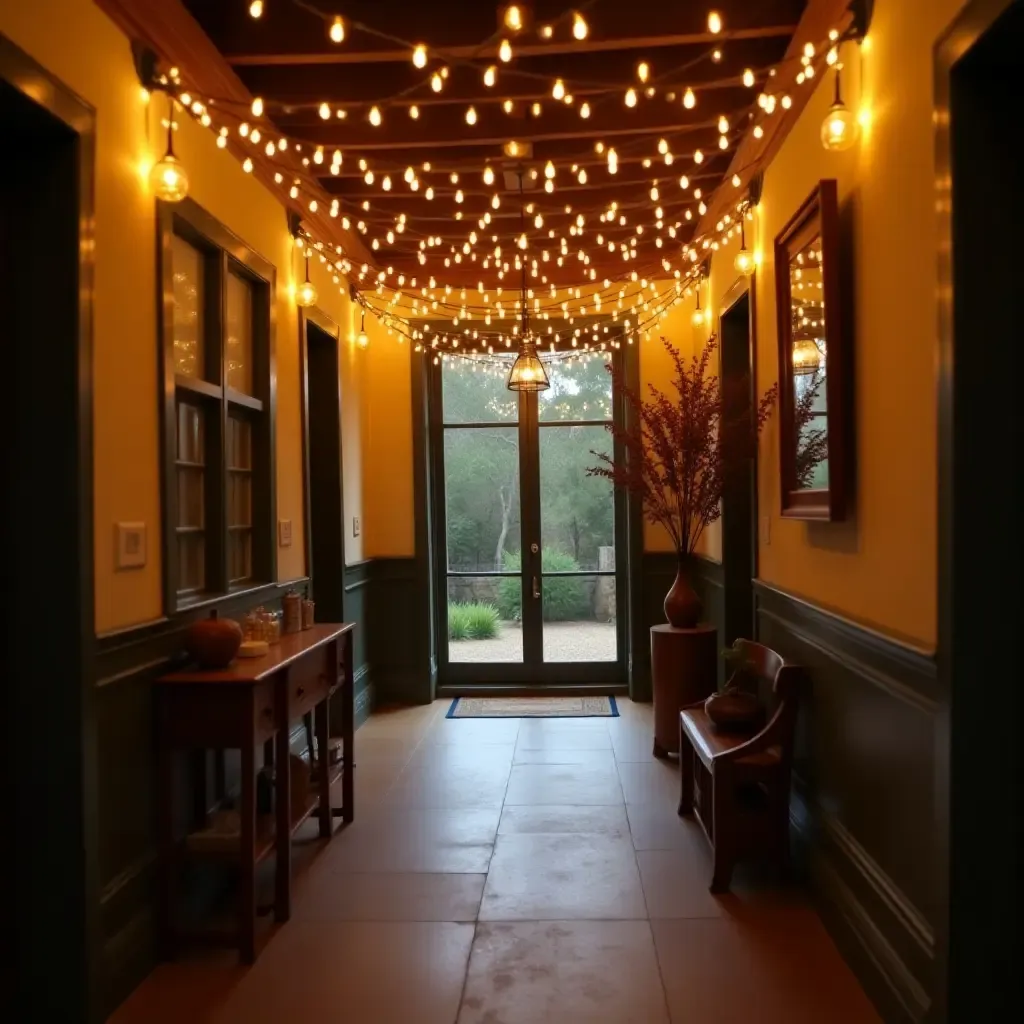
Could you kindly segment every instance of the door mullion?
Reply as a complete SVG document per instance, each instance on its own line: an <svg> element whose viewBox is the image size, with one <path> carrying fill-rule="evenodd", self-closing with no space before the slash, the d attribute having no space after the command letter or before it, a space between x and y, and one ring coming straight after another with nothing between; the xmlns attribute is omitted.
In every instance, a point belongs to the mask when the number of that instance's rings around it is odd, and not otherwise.
<svg viewBox="0 0 1024 1024"><path fill-rule="evenodd" d="M542 598L534 598L534 580L538 588L542 587L541 566L538 421L536 393L520 393L520 488L522 536L521 540L522 558L522 620L524 665L538 669L543 662L542 619Z"/></svg>

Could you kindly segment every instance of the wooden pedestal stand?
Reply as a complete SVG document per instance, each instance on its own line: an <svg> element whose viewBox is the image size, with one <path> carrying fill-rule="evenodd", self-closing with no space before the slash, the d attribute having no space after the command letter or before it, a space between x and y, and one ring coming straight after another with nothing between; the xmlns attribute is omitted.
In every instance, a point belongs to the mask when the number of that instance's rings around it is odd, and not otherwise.
<svg viewBox="0 0 1024 1024"><path fill-rule="evenodd" d="M678 753L679 736L678 729L680 708L705 698L715 691L717 680L717 632L713 626L703 624L691 629L682 629L664 624L651 627L651 663L654 709L654 732L653 755L662 759L669 753Z"/></svg>

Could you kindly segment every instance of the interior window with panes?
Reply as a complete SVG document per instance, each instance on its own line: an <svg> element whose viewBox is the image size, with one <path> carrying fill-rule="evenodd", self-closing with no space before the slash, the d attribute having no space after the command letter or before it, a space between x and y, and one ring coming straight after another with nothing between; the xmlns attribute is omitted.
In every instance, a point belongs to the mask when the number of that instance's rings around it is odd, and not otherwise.
<svg viewBox="0 0 1024 1024"><path fill-rule="evenodd" d="M167 600L174 608L275 578L272 502L272 358L270 308L275 270L189 200L172 208L161 206L161 278L165 300L163 324L167 469L165 547L168 573Z"/></svg>

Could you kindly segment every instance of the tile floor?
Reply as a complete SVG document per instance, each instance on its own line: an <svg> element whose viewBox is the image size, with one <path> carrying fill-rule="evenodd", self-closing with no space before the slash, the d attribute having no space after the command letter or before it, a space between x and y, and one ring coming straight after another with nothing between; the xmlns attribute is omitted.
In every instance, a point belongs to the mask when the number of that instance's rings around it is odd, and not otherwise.
<svg viewBox="0 0 1024 1024"><path fill-rule="evenodd" d="M275 932L253 968L241 968L231 953L196 953L157 969L117 1012L110 1024L280 1024L308 1020L357 1024L855 1024L879 1019L801 893L740 880L733 894L719 899L708 894L710 856L696 826L676 818L677 781L674 767L651 760L651 707L622 701L619 719L445 720L448 700L434 705L374 715L357 733L356 822L329 844L299 843L293 919Z"/></svg>

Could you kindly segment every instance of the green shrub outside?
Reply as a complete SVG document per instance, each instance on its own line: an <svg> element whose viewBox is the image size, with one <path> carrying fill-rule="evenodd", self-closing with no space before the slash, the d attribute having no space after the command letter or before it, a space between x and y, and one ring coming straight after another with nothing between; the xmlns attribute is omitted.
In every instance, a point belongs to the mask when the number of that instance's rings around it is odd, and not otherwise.
<svg viewBox="0 0 1024 1024"><path fill-rule="evenodd" d="M568 621L592 618L585 579L578 577L559 578L547 576L543 581L543 617L545 621ZM520 621L522 616L522 590L520 578L507 577L500 580L498 594L498 610L502 619ZM545 548L542 553L542 567L547 572L567 572L580 570L577 561L570 555L556 549ZM521 572L521 552L505 554L505 571Z"/></svg>
<svg viewBox="0 0 1024 1024"><path fill-rule="evenodd" d="M454 641L471 639L476 640L493 638L498 634L499 612L493 605L483 603L453 602L448 604L448 638Z"/></svg>

